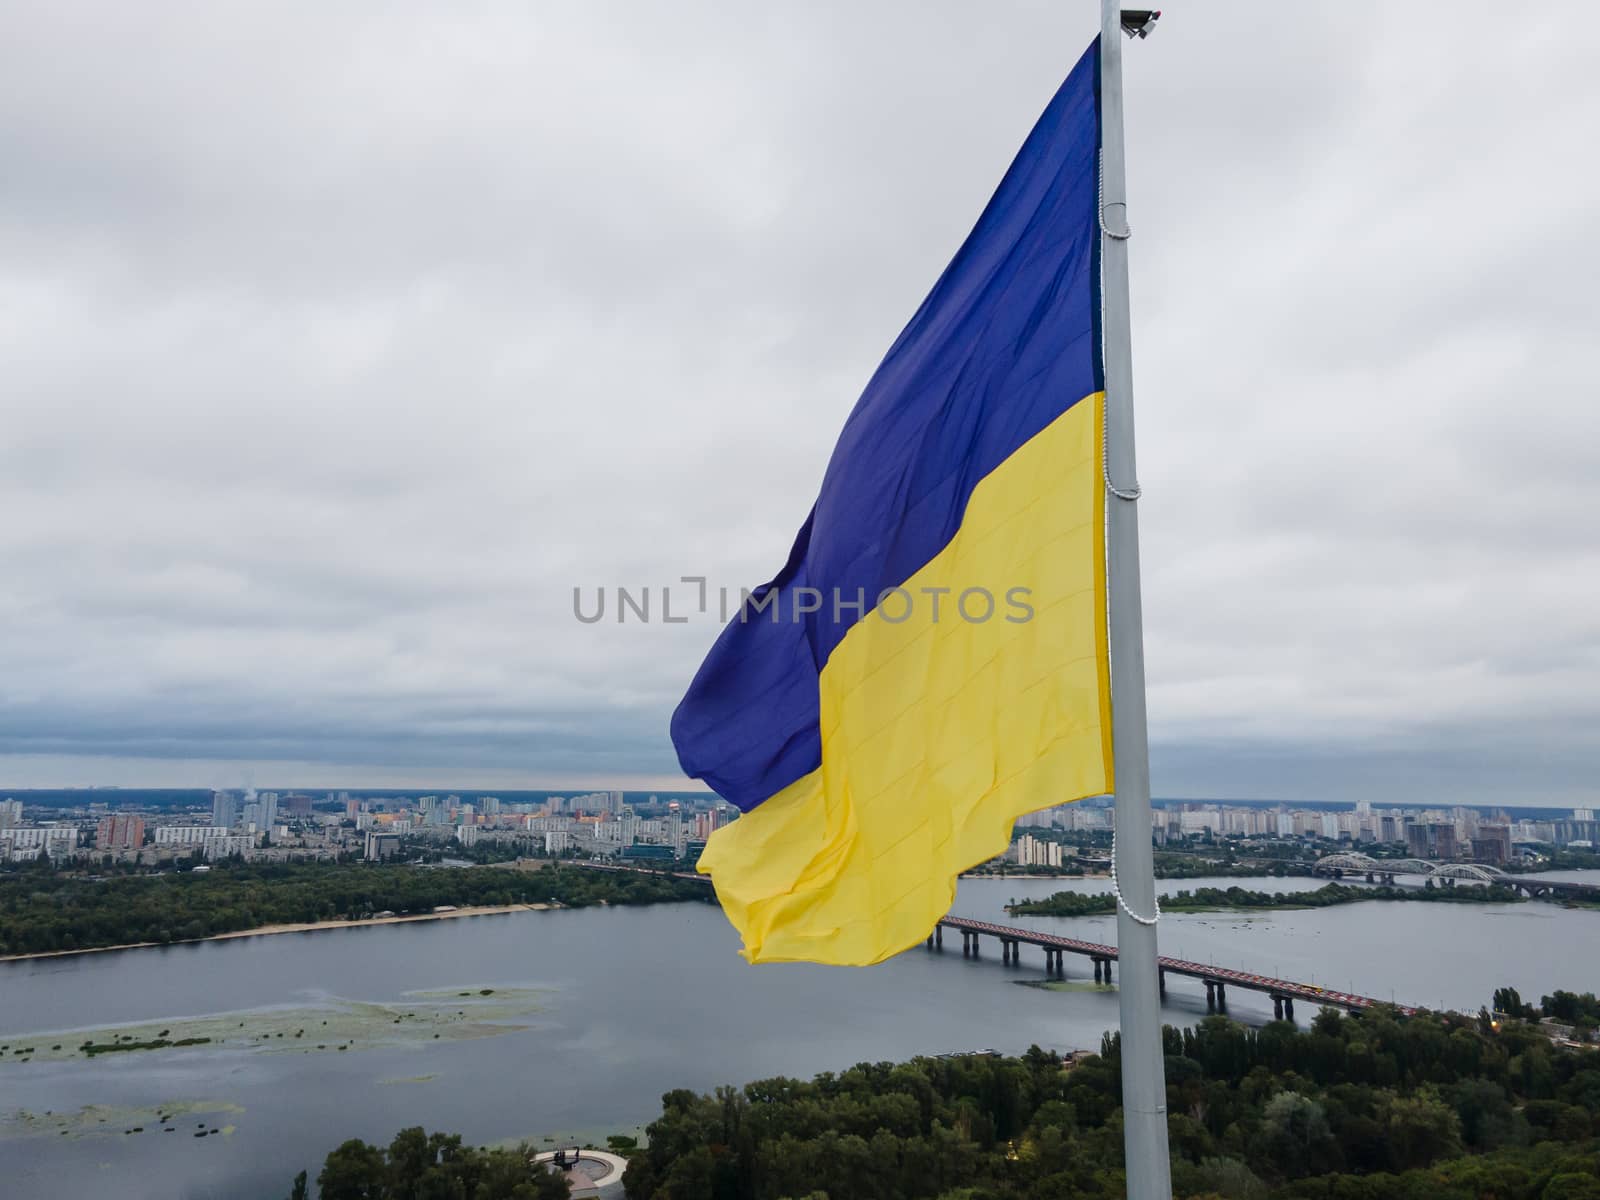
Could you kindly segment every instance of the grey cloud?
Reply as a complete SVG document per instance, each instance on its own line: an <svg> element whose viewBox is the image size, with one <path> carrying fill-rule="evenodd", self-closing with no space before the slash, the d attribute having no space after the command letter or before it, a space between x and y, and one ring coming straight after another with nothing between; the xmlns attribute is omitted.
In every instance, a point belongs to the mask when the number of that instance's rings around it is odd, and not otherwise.
<svg viewBox="0 0 1600 1200"><path fill-rule="evenodd" d="M0 781L225 781L230 770L332 782L456 771L460 783L675 778L665 721L716 627L576 625L571 587L663 585L693 573L737 589L780 566L855 395L981 208L1032 120L1093 31L1092 5L823 4L762 13L727 3L597 5L538 5L14 5L0 56L0 562ZM1600 16L1471 3L1439 13L1366 2L1265 14L1240 2L1171 7L1156 37L1128 49L1134 295L1151 707L1157 790L1172 794L1355 796L1398 780L1415 796L1544 799L1592 795L1600 700L1598 409L1589 377L1600 247L1588 227L1600 190L1580 132L1600 125L1600 90L1587 61Z"/></svg>

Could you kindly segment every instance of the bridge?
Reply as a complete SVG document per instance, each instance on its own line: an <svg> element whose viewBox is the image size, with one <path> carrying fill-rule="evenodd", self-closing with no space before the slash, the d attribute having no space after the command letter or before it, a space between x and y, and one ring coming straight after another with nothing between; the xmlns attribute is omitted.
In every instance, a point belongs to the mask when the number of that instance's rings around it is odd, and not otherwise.
<svg viewBox="0 0 1600 1200"><path fill-rule="evenodd" d="M1303 983L1163 956L1158 959L1160 992L1165 997L1167 974L1196 978L1205 985L1208 1010L1227 1012L1226 987L1262 992L1272 997L1277 1019L1294 1020L1293 1002L1297 999L1322 1006L1338 1007L1356 1013L1384 1002L1377 999ZM942 949L945 928L962 933L964 957L978 957L980 937L992 937L1001 943L1003 963L1017 965L1022 943L1044 949L1047 975L1065 978L1064 956L1069 953L1089 958L1093 962L1096 982L1112 983L1113 963L1119 959L1119 948L1024 928L1001 925L963 917L947 916L941 920L926 942L929 949ZM1419 1010L1411 1007L1390 1005L1408 1016Z"/></svg>
<svg viewBox="0 0 1600 1200"><path fill-rule="evenodd" d="M1377 859L1360 852L1347 852L1327 855L1317 860L1313 868L1316 874L1341 878L1347 873L1364 875L1367 882L1393 883L1397 875L1417 875L1449 885L1459 881L1509 887L1538 898L1600 900L1600 885L1552 880L1509 873L1488 864L1436 863L1415 859Z"/></svg>

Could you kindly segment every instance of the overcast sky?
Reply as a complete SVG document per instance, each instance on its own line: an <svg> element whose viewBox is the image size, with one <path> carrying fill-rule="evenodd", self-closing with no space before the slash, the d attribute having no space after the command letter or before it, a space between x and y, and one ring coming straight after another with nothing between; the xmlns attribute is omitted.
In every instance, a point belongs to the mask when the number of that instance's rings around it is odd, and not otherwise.
<svg viewBox="0 0 1600 1200"><path fill-rule="evenodd" d="M0 3L0 788L98 783L198 785L680 786L666 719L717 630L716 622L581 625L571 615L574 586L658 588L688 574L737 590L774 574L813 498L835 436L872 369L970 227L1030 125L1097 28L1093 3L619 3ZM1598 16L1591 5L1174 2L1151 40L1127 46L1134 320L1151 729L1157 795L1547 803L1600 799L1600 419L1593 361L1599 311Z"/></svg>

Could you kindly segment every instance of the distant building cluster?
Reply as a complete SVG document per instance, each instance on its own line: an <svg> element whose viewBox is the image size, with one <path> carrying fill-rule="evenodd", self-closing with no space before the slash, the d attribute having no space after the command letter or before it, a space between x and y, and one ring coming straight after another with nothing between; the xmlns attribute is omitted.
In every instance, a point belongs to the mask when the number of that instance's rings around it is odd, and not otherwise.
<svg viewBox="0 0 1600 1200"><path fill-rule="evenodd" d="M1157 844L1189 839L1260 839L1403 846L1408 857L1427 860L1503 865L1532 845L1553 845L1559 848L1592 849L1600 840L1600 827L1591 808L1575 808L1570 819L1518 819L1503 811L1486 813L1476 808L1424 809L1376 806L1364 800L1345 810L1297 808L1286 805L1238 804L1198 801L1157 803L1152 810L1153 834ZM1056 865L1037 858L1043 851L1028 831L1050 829L1077 833L1111 829L1115 811L1092 801L1064 805L1032 814L1016 822L1017 839L1005 858L1021 865Z"/></svg>
<svg viewBox="0 0 1600 1200"><path fill-rule="evenodd" d="M123 807L111 812L108 804L96 802L77 812L49 811L44 819L26 823L21 800L0 800L0 861L26 861L43 856L55 861L115 862L154 867L181 858L223 859L236 856L254 861L285 861L296 858L333 859L343 851L342 840L311 819L313 797L302 794L281 797L277 792L213 792L208 819L204 809L179 813ZM299 816L288 824L279 821L280 803L287 799L287 811Z"/></svg>
<svg viewBox="0 0 1600 1200"><path fill-rule="evenodd" d="M415 841L472 852L488 846L519 857L573 857L694 862L712 834L738 816L737 810L714 796L630 798L620 791L601 791L523 801L456 795L374 796L245 790L216 790L208 807L176 812L93 803L72 812L38 809L25 814L22 800L0 799L0 861L107 861L154 867L178 859L218 860L235 857L254 862L349 859L379 861L415 853ZM1151 812L1156 843L1197 839L1261 839L1396 846L1417 860L1503 865L1535 845L1592 850L1600 839L1594 807L1574 808L1569 818L1515 818L1501 810L1381 807L1364 800L1347 809L1200 801L1158 801ZM1080 854L1072 843L1091 842L1112 830L1114 811L1106 800L1091 800L1042 810L1019 819L1005 861L1026 867L1065 868Z"/></svg>
<svg viewBox="0 0 1600 1200"><path fill-rule="evenodd" d="M1025 834L1014 842L1007 856L1009 860L1024 868L1032 866L1058 868L1063 866L1066 859L1075 855L1075 848L1064 846L1058 842L1039 839L1030 834Z"/></svg>
<svg viewBox="0 0 1600 1200"><path fill-rule="evenodd" d="M527 856L678 860L695 857L711 834L738 815L734 808L710 796L667 800L653 794L642 802L630 803L623 792L611 791L549 797L539 802L508 802L490 795L467 802L457 795L425 795L414 799L378 797L347 802L344 815L364 836L362 855L372 861L396 855L404 837L453 843L467 850L487 843L508 846Z"/></svg>
<svg viewBox="0 0 1600 1200"><path fill-rule="evenodd" d="M370 796L246 790L214 790L208 806L176 811L94 801L77 810L38 809L26 814L21 799L0 799L0 861L21 862L42 857L61 862L117 863L156 867L178 860L239 858L251 862L352 859L378 861L416 853L416 841L469 851L491 844L517 856L628 858L693 861L710 835L736 817L738 811L715 797L662 798L655 795L633 802L622 792L610 791L509 802L493 795L463 799L460 795Z"/></svg>

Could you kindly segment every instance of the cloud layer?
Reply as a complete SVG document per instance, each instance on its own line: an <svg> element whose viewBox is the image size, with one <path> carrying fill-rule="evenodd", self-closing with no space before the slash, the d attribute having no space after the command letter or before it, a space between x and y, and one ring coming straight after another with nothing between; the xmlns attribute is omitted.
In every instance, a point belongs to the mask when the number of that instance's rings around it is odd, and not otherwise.
<svg viewBox="0 0 1600 1200"><path fill-rule="evenodd" d="M692 573L737 590L779 567L855 394L968 228L1039 110L1094 30L1092 4L823 3L763 14L729 3L594 5L211 5L17 4L0 45L0 562L0 783L347 781L358 775L520 782L676 779L665 721L716 624L581 625L571 617L572 587L660 586ZM1127 60L1143 547L1155 784L1162 793L1547 802L1594 795L1600 723L1600 416L1591 379L1600 180L1581 131L1600 127L1594 12L1362 3L1283 14L1236 2L1177 6Z"/></svg>

